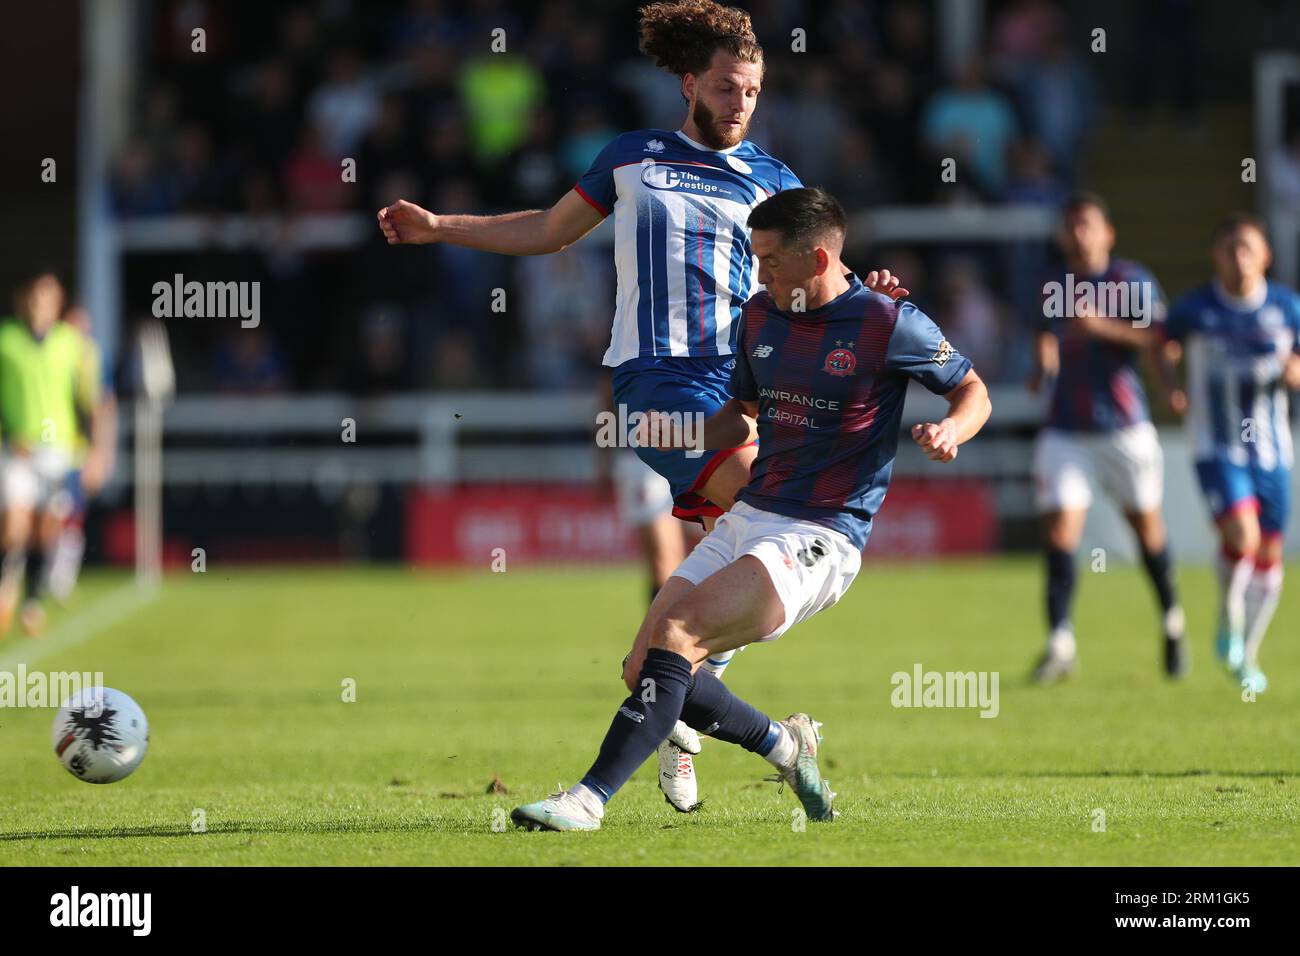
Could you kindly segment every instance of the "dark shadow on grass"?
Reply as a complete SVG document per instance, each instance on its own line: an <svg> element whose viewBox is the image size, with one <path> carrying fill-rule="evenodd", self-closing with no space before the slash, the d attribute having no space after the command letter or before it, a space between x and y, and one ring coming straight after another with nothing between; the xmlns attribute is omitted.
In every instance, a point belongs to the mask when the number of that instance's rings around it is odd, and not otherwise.
<svg viewBox="0 0 1300 956"><path fill-rule="evenodd" d="M252 821L231 821L209 826L203 833L194 833L188 827L166 826L152 826L109 828L100 829L83 827L28 831L0 832L0 843L56 839L80 839L91 840L148 837L183 837L198 840L208 836L227 834L295 834L376 833L453 830L463 834L466 828L462 825L453 827L435 818L417 822L385 823L374 821L323 821L307 823L294 823L278 820ZM482 831L490 833L486 823Z"/></svg>
<svg viewBox="0 0 1300 956"><path fill-rule="evenodd" d="M1094 770L1080 771L1048 770L935 774L922 772L910 773L879 772L875 776L881 778L930 779L955 779L1050 778L1148 778L1171 779L1197 777L1254 778L1294 778L1300 775L1300 770L1274 770L1234 771L1207 769L1193 769L1169 771L1155 771L1136 769Z"/></svg>

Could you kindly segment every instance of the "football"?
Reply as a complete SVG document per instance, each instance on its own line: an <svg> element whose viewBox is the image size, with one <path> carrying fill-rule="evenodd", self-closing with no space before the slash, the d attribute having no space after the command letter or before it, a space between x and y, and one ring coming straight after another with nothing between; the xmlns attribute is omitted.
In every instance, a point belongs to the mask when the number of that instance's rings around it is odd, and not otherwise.
<svg viewBox="0 0 1300 956"><path fill-rule="evenodd" d="M131 697L115 689L91 686L68 698L59 709L54 722L52 734L55 753L64 768L81 780L89 783L104 784L120 781L135 771L147 752L149 737L147 720L141 708Z"/></svg>

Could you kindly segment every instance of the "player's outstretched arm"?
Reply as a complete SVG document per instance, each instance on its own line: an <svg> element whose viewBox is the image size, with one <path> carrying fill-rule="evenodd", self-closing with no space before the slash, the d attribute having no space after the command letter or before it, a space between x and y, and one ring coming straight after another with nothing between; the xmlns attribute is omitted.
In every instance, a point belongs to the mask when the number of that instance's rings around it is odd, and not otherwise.
<svg viewBox="0 0 1300 956"><path fill-rule="evenodd" d="M377 217L381 230L389 244L424 244L438 242L509 255L535 255L559 252L591 231L605 218L573 189L548 210L530 210L491 216L437 215L403 199L378 211Z"/></svg>
<svg viewBox="0 0 1300 956"><path fill-rule="evenodd" d="M991 412L991 406L986 385L972 368L957 387L944 396L949 404L949 415L940 423L924 423L913 426L912 436L931 460L950 463L957 455L958 447L976 435L987 421Z"/></svg>

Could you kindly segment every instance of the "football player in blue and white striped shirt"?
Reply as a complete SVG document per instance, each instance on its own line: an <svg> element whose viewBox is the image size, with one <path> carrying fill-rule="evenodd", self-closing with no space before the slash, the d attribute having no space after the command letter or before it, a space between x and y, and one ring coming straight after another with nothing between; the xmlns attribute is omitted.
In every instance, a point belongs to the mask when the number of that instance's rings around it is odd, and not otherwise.
<svg viewBox="0 0 1300 956"><path fill-rule="evenodd" d="M1258 662L1259 647L1280 598L1283 576L1283 534L1289 514L1290 473L1294 459L1288 409L1288 390L1300 389L1300 295L1266 277L1272 254L1262 225L1252 217L1240 214L1229 217L1216 231L1211 248L1215 279L1189 293L1176 305L1168 320L1165 354L1170 365L1186 358L1186 388L1170 390L1170 405L1185 414L1198 478L1223 544L1219 564L1222 600L1216 645L1218 657L1238 681L1259 693L1267 684Z"/></svg>
<svg viewBox="0 0 1300 956"><path fill-rule="evenodd" d="M619 135L601 150L587 173L552 208L493 216L437 215L402 199L378 212L379 225L390 244L440 242L513 255L553 253L577 242L613 213L617 288L612 337L603 363L613 369L613 398L630 417L639 412L679 413L701 423L729 401L737 327L743 304L760 288L747 222L750 210L775 193L803 185L788 167L745 138L762 84L765 60L746 11L697 0L654 3L640 9L640 50L679 78L688 113L680 130L644 129ZM733 504L755 458L755 431L739 446L712 452L637 447L637 454L670 483L677 518L700 520L707 528ZM661 785L677 810L693 809L697 790L689 753L699 742L683 724L660 752ZM866 288L896 297L907 294L887 270L864 276ZM719 677L731 658L730 651L705 664Z"/></svg>

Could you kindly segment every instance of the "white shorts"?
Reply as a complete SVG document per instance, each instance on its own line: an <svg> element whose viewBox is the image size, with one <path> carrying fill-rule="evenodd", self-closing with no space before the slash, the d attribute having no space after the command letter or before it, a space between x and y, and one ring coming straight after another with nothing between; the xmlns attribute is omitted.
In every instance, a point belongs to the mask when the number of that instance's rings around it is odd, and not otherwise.
<svg viewBox="0 0 1300 956"><path fill-rule="evenodd" d="M664 514L671 514L673 498L669 482L643 462L632 450L619 449L616 454L613 471L613 477L618 514L621 522L628 527L642 527L652 523Z"/></svg>
<svg viewBox="0 0 1300 956"><path fill-rule="evenodd" d="M1049 428L1041 431L1035 443L1033 466L1036 506L1040 513L1068 510L1086 510L1093 501L1093 485L1098 484L1126 512L1148 512L1160 508L1163 495L1163 456L1154 424L1143 422L1112 431L1074 433Z"/></svg>
<svg viewBox="0 0 1300 956"><path fill-rule="evenodd" d="M849 587L861 567L861 553L844 534L816 523L760 510L744 502L737 502L730 511L719 518L713 529L672 574L697 585L743 556L753 555L762 562L784 607L785 618L782 626L758 640L767 641L776 639L792 626L835 604Z"/></svg>
<svg viewBox="0 0 1300 956"><path fill-rule="evenodd" d="M47 448L38 448L29 455L19 455L6 451L0 458L0 496L4 507L37 510L47 510L59 517L65 517L72 509L72 496L67 487L67 477L71 467L70 457L63 452Z"/></svg>

